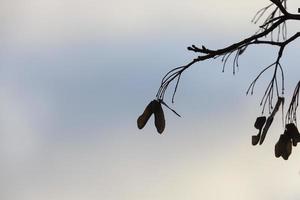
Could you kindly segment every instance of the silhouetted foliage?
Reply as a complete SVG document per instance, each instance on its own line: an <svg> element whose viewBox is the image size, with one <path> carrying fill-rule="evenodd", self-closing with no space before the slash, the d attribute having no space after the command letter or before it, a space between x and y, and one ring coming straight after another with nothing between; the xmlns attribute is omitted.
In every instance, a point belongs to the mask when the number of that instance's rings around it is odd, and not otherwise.
<svg viewBox="0 0 300 200"><path fill-rule="evenodd" d="M262 144L277 112L281 107L283 113L284 101L284 81L285 83L283 68L280 61L286 46L292 42L300 36L300 31L289 37L287 35L287 21L296 20L300 20L300 14L294 14L287 11L287 0L271 0L270 4L264 7L257 12L252 20L255 24L262 21L262 23L256 33L238 42L221 49L211 49L204 46L198 47L194 45L187 47L188 50L199 54L197 57L185 65L173 69L166 73L162 80L156 96L156 100L152 101L146 108L144 112L138 119L138 127L142 129L153 112L155 116L155 125L159 133L163 132L165 123L161 103L170 109L164 100L166 91L172 83L175 86L172 95L171 102L174 103L175 96L181 79L181 75L188 69L196 63L206 60L220 58L223 63L223 71L224 71L231 57L233 61L232 66L233 75L239 66L239 57L244 54L247 48L254 45L267 45L278 48L278 53L274 62L264 68L250 84L247 93L252 95L258 79L268 70L273 70L273 74L261 99L260 104L262 108L261 116L257 118L254 127L259 130L258 134L252 136L252 145ZM275 146L275 156L278 157L282 156L286 161L292 152L292 143L295 147L300 140L299 132L296 125L297 121L296 115L299 98L300 80L296 87L284 121L285 127L284 134L281 135L279 140ZM274 99L276 99L276 103L273 107ZM268 113L268 118L263 114ZM172 108L171 110L178 115ZM261 20L265 17L263 21Z"/></svg>

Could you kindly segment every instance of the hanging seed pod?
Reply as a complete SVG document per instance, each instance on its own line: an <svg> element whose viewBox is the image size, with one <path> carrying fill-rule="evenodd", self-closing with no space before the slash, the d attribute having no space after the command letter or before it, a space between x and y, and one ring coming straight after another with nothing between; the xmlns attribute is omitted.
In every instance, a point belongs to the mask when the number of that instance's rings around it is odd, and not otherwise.
<svg viewBox="0 0 300 200"><path fill-rule="evenodd" d="M283 156L283 154L287 154L286 151L287 144L290 139L287 135L285 130L284 134L281 134L279 139L275 146L275 156L278 157Z"/></svg>
<svg viewBox="0 0 300 200"><path fill-rule="evenodd" d="M264 116L260 116L262 117L257 117L257 118L254 125L255 128L261 130L263 127L266 121L266 117Z"/></svg>
<svg viewBox="0 0 300 200"><path fill-rule="evenodd" d="M275 148L275 155L278 159L281 155L284 160L288 160L288 159L292 152L292 142L290 138L285 131L284 134L280 135L279 141L276 143Z"/></svg>
<svg viewBox="0 0 300 200"><path fill-rule="evenodd" d="M156 100L154 108L155 125L158 132L159 133L161 134L164 130L165 128L165 122L164 113L160 102Z"/></svg>
<svg viewBox="0 0 300 200"><path fill-rule="evenodd" d="M279 139L275 146L275 157L279 158L282 154L282 152L284 149L284 142L283 144L284 139L284 135L282 134Z"/></svg>
<svg viewBox="0 0 300 200"><path fill-rule="evenodd" d="M273 121L273 117L271 116L269 116L266 121L266 123L262 131L262 134L261 135L259 144L261 145L262 144L269 129Z"/></svg>
<svg viewBox="0 0 300 200"><path fill-rule="evenodd" d="M266 123L263 129L260 140L260 145L262 144L271 125L273 121L274 117L278 111L281 105L283 106L284 102L284 97L278 97L277 101L273 110L269 117L267 118Z"/></svg>
<svg viewBox="0 0 300 200"><path fill-rule="evenodd" d="M257 129L259 129L259 133L257 135L253 135L252 138L252 145L257 145L259 142L261 136L261 132L264 125L266 121L266 117L264 116L260 116L262 117L257 117L256 122L255 120L254 127Z"/></svg>
<svg viewBox="0 0 300 200"><path fill-rule="evenodd" d="M293 123L289 123L291 124L286 124L286 130L287 134L292 140L293 146L297 146L297 143L300 142L300 135L298 130L295 124Z"/></svg>
<svg viewBox="0 0 300 200"><path fill-rule="evenodd" d="M282 155L283 159L288 160L289 156L291 155L292 149L292 143L291 139L287 136L285 137L284 138L284 149L283 147Z"/></svg>
<svg viewBox="0 0 300 200"><path fill-rule="evenodd" d="M157 101L155 100L154 100L150 102L146 107L143 113L138 117L137 121L137 125L139 129L142 129L144 127L151 116L153 114L155 106Z"/></svg>

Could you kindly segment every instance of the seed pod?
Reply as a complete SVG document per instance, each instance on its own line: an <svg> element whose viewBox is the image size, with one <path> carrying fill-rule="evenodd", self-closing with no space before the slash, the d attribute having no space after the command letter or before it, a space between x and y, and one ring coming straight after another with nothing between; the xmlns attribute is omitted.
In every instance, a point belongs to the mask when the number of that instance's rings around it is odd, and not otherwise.
<svg viewBox="0 0 300 200"><path fill-rule="evenodd" d="M266 121L266 117L264 116L260 116L262 117L257 117L255 123L254 122L254 127L257 129L259 129L259 133L257 135L253 135L252 138L252 145L256 145L258 144L261 137L261 132L264 125Z"/></svg>
<svg viewBox="0 0 300 200"><path fill-rule="evenodd" d="M260 144L259 142L260 146L262 144L269 129L273 121L273 117L271 116L269 116L266 121L266 123L262 131L261 137L260 140Z"/></svg>
<svg viewBox="0 0 300 200"><path fill-rule="evenodd" d="M275 157L279 158L282 154L283 146L282 139L283 135L280 135L280 137L278 141L275 146Z"/></svg>
<svg viewBox="0 0 300 200"><path fill-rule="evenodd" d="M290 139L287 141L286 142L284 148L284 152L283 150L282 155L283 159L288 160L289 156L291 155L292 149L292 143Z"/></svg>
<svg viewBox="0 0 300 200"><path fill-rule="evenodd" d="M153 114L155 105L157 101L155 100L154 100L150 102L146 107L143 113L138 117L137 121L137 125L139 129L142 129L144 127L151 116Z"/></svg>
<svg viewBox="0 0 300 200"><path fill-rule="evenodd" d="M161 134L164 130L165 128L165 121L163 109L162 110L161 103L158 101L156 101L154 109L155 125L158 132L159 133Z"/></svg>
<svg viewBox="0 0 300 200"><path fill-rule="evenodd" d="M257 117L257 118L254 125L255 128L261 130L263 127L266 121L266 117L264 116L260 116L262 117Z"/></svg>
<svg viewBox="0 0 300 200"><path fill-rule="evenodd" d="M300 135L298 130L294 123L289 123L291 124L286 124L286 130L287 134L292 140L293 146L297 146L297 143L300 142Z"/></svg>
<svg viewBox="0 0 300 200"><path fill-rule="evenodd" d="M288 137L285 133L284 131L284 134L281 134L279 139L275 146L275 155L277 158L281 156L285 153L286 149L286 145L289 138Z"/></svg>
<svg viewBox="0 0 300 200"><path fill-rule="evenodd" d="M264 127L262 132L260 141L260 145L262 144L271 125L273 121L274 117L278 111L281 105L283 106L284 102L284 98L282 97L278 97L277 101L273 110L269 117L267 118L266 123Z"/></svg>
<svg viewBox="0 0 300 200"><path fill-rule="evenodd" d="M278 159L281 155L284 160L288 160L289 156L291 155L292 149L292 142L290 137L288 136L286 131L285 130L284 134L280 135L280 137L278 141L275 146L275 155Z"/></svg>

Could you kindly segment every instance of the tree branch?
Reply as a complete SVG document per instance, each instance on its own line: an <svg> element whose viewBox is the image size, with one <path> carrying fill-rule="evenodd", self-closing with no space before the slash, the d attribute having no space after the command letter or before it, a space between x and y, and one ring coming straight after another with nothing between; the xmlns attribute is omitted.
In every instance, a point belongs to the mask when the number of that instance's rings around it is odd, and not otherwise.
<svg viewBox="0 0 300 200"><path fill-rule="evenodd" d="M269 0L276 5L284 15L287 15L288 13L284 7L283 7L282 3L278 0Z"/></svg>
<svg viewBox="0 0 300 200"><path fill-rule="evenodd" d="M252 137L252 144L256 144L259 139L261 145L266 134L273 121L274 116L282 105L282 113L283 113L284 95L284 72L280 61L286 47L290 43L300 37L300 32L295 33L294 35L288 38L287 35L287 20L300 20L300 14L292 14L287 11L287 0L269 0L273 3L261 9L257 12L252 20L255 24L272 8L274 8L266 18L258 30L255 34L240 41L223 48L214 50L207 48L204 46L198 47L194 45L187 47L188 50L201 54L185 65L172 69L162 78L160 86L156 95L157 101L173 111L175 114L179 115L164 102L164 97L167 89L174 80L175 82L175 86L172 97L172 104L174 100L183 72L196 63L202 61L222 56L223 70L224 71L226 64L231 56L234 55L233 62L233 75L238 65L239 56L243 54L248 47L252 45L259 44L274 46L279 47L277 56L274 62L263 69L250 84L246 94L253 94L256 83L267 70L274 69L273 74L265 90L261 99L260 104L262 107L262 115L265 111L267 109L269 113L268 119L265 125L262 124L264 127L262 135L260 137L261 132L256 136ZM291 152L291 140L293 140L293 145L300 142L300 135L295 125L297 121L296 114L299 102L300 85L300 81L299 81L294 91L290 105L285 118L285 133L288 132L287 127L292 127L291 131L293 135L284 135L288 142L284 141L284 145L290 145L287 152L287 146L283 146L284 150L278 148L282 146L282 142L275 145L275 156L277 157L282 156L286 160ZM277 30L277 40L273 41L273 32ZM274 108L273 106L273 101L274 97L278 99ZM279 83L281 83L281 94L279 91ZM266 118L265 116L257 118Z"/></svg>

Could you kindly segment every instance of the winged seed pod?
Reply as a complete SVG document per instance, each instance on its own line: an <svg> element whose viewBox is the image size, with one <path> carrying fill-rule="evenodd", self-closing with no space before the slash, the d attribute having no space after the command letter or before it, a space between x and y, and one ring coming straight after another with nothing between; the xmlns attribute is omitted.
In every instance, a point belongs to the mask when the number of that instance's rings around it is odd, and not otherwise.
<svg viewBox="0 0 300 200"><path fill-rule="evenodd" d="M266 123L262 131L262 132L259 144L261 145L262 144L269 129L273 121L273 117L271 116L270 115L267 119Z"/></svg>
<svg viewBox="0 0 300 200"><path fill-rule="evenodd" d="M297 143L300 142L300 135L298 130L295 124L293 123L289 123L291 124L286 124L286 132L288 136L292 139L293 146L297 146Z"/></svg>
<svg viewBox="0 0 300 200"><path fill-rule="evenodd" d="M282 156L284 160L288 160L288 159L292 152L292 143L290 139L288 141L287 140L285 144L284 148L285 146L283 153L282 151Z"/></svg>
<svg viewBox="0 0 300 200"><path fill-rule="evenodd" d="M283 135L284 134L280 135L280 137L278 141L275 145L275 157L278 158L282 155L282 152L284 148L283 137L285 136Z"/></svg>
<svg viewBox="0 0 300 200"><path fill-rule="evenodd" d="M277 158L281 156L284 160L288 160L288 159L292 152L292 143L291 139L288 135L286 131L285 130L284 134L281 134L279 139L275 146L275 157L277 157Z"/></svg>
<svg viewBox="0 0 300 200"><path fill-rule="evenodd" d="M164 113L160 102L157 101L156 106L154 111L155 123L156 128L159 134L160 132L160 134L164 131L165 127L165 122Z"/></svg>
<svg viewBox="0 0 300 200"><path fill-rule="evenodd" d="M155 105L156 100L154 100L150 102L146 107L143 113L138 117L137 121L137 125L139 129L142 129L146 124L149 119L153 113L154 112L153 110L155 109L153 109Z"/></svg>
<svg viewBox="0 0 300 200"><path fill-rule="evenodd" d="M268 117L265 125L262 131L262 134L261 135L259 144L261 145L263 142L270 127L273 121L275 115L278 111L281 105L283 106L284 102L284 97L278 97L276 104L272 112L269 117Z"/></svg>
<svg viewBox="0 0 300 200"><path fill-rule="evenodd" d="M257 118L255 122L254 127L257 129L259 129L259 133L257 135L253 135L252 138L252 145L257 145L259 141L261 136L261 132L264 125L266 121L266 117L264 116L260 116L262 117L257 117Z"/></svg>
<svg viewBox="0 0 300 200"><path fill-rule="evenodd" d="M153 100L147 105L143 113L138 117L137 121L137 125L139 129L141 129L145 126L152 114L154 114L154 123L157 130L160 134L164 131L165 127L165 122L164 113L161 104L162 103L158 100Z"/></svg>
<svg viewBox="0 0 300 200"><path fill-rule="evenodd" d="M257 117L257 118L254 125L255 128L260 130L261 129L262 129L266 121L266 117L264 116L260 116L262 117Z"/></svg>

